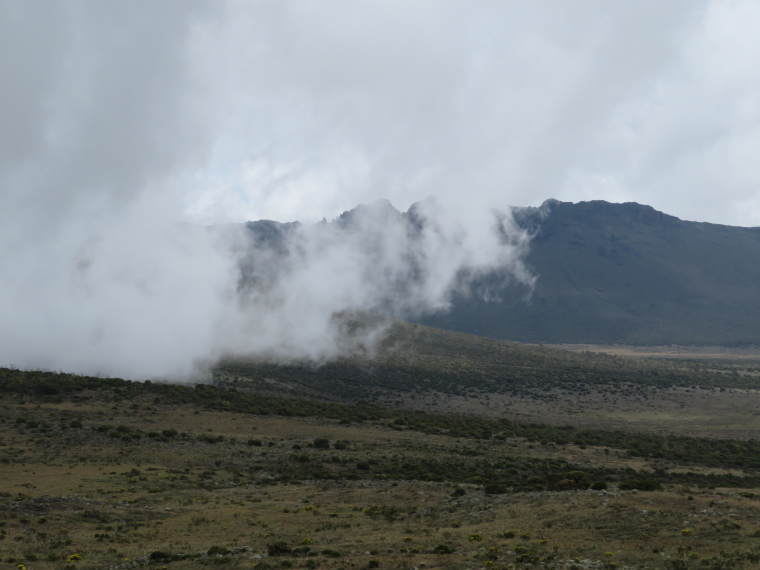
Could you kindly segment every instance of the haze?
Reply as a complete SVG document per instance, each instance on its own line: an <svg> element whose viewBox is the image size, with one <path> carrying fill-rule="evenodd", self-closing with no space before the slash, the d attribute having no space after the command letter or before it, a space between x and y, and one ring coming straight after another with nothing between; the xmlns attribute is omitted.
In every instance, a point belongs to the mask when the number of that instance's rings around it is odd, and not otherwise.
<svg viewBox="0 0 760 570"><path fill-rule="evenodd" d="M529 284L532 278L519 261L528 244L509 221L508 206L539 205L544 199L637 201L686 219L737 225L760 224L758 73L760 5L750 1L533 2L375 1L163 2L7 1L0 9L0 364L147 377L185 377L227 352L320 360L341 353L343 337L334 315L385 308L393 314L445 310L452 292L478 273L499 267ZM265 218L303 222L298 262L276 271L269 292L242 299L237 285L245 238L228 223ZM385 198L402 212L421 201L427 230L415 238L404 218L376 206L349 240L333 239L313 222ZM420 287L395 296L394 282L414 274ZM246 252L264 266L264 252Z"/></svg>

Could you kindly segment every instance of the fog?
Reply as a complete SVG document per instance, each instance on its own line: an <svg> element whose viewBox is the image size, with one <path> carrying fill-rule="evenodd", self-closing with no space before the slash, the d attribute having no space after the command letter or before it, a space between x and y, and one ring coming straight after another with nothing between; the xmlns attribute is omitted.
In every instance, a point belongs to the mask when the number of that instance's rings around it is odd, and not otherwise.
<svg viewBox="0 0 760 570"><path fill-rule="evenodd" d="M146 378L189 379L225 354L320 361L378 341L383 327L347 335L345 318L368 313L401 317L446 309L454 292L467 293L471 279L490 269L530 286L534 278L522 263L530 240L511 223L509 206L539 205L544 199L638 201L687 219L742 225L760 224L758 71L760 9L755 2L711 0L611 4L595 0L518 2L390 1L138 1L120 4L80 1L4 1L0 8L0 364ZM243 222L261 219L295 223L276 256L267 244L254 244ZM349 222L340 215L363 204Z"/></svg>

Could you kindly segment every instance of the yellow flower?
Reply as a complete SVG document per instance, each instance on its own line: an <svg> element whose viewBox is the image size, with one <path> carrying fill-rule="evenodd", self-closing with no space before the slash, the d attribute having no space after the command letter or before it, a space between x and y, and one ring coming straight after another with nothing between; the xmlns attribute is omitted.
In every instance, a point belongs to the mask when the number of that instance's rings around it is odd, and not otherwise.
<svg viewBox="0 0 760 570"><path fill-rule="evenodd" d="M82 556L79 554L75 553L71 555L67 558L68 563L69 562L74 562L82 560Z"/></svg>

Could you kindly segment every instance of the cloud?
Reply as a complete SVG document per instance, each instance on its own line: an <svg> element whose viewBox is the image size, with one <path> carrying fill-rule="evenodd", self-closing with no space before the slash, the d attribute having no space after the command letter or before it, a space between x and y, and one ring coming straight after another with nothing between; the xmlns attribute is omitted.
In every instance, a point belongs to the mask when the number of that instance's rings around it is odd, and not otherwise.
<svg viewBox="0 0 760 570"><path fill-rule="evenodd" d="M375 319L380 315L404 318L447 309L454 292L468 294L471 281L489 271L499 270L508 278L532 287L533 278L521 262L528 245L528 235L514 226L511 215L493 213L485 226L474 232L443 205L428 199L402 214L386 201L361 206L343 214L332 223L282 226L271 222L251 223L255 247L244 247L240 318L244 320L238 326L247 331L232 338L238 352L254 349L260 354L286 360L305 358L319 360L336 356L347 350L372 350L373 341L387 323ZM378 326L360 327L364 334L346 328L351 323L365 323L369 320Z"/></svg>
<svg viewBox="0 0 760 570"><path fill-rule="evenodd" d="M329 355L339 343L334 315L365 308L400 314L412 308L443 309L452 290L488 267L505 266L526 281L518 262L525 241L513 228L493 214L514 205L536 205L548 198L634 200L689 219L748 225L760 223L758 73L758 7L749 0L690 0L611 3L600 0L518 2L431 0L217 1L136 1L119 5L76 0L30 2L8 0L0 5L0 225L0 362L139 376L182 374L230 349L294 354ZM261 219L305 222L290 238L291 264L280 267L264 251L246 252L245 237L199 229L197 225ZM312 223L384 197L403 211L416 202L429 225L412 240L407 215L368 216L358 232ZM248 290L241 302L238 278L240 256L271 269L269 294ZM426 276L409 289L398 288L416 269Z"/></svg>

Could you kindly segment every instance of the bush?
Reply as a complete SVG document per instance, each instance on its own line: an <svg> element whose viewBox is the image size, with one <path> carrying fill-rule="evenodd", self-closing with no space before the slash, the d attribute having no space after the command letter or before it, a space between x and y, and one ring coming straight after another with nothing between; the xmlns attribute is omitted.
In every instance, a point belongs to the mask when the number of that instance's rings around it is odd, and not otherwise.
<svg viewBox="0 0 760 570"><path fill-rule="evenodd" d="M591 483L590 478L586 472L582 471L571 471L565 474L566 477L574 482L576 487L580 489L588 489Z"/></svg>
<svg viewBox="0 0 760 570"><path fill-rule="evenodd" d="M321 555L333 558L337 558L342 556L342 554L338 551L333 550L329 549L325 549L321 551Z"/></svg>
<svg viewBox="0 0 760 570"><path fill-rule="evenodd" d="M247 443L250 446L255 446L259 447L262 446L262 441L258 439L249 439Z"/></svg>
<svg viewBox="0 0 760 570"><path fill-rule="evenodd" d="M269 556L285 556L291 554L292 550L286 542L282 541L277 541L272 543L267 546L267 551Z"/></svg>
<svg viewBox="0 0 760 570"><path fill-rule="evenodd" d="M591 489L597 491L606 490L608 487L607 483L602 481L596 481L591 484Z"/></svg>
<svg viewBox="0 0 760 570"><path fill-rule="evenodd" d="M313 444L314 448L321 449L330 449L330 443L329 439L325 438L315 438Z"/></svg>

